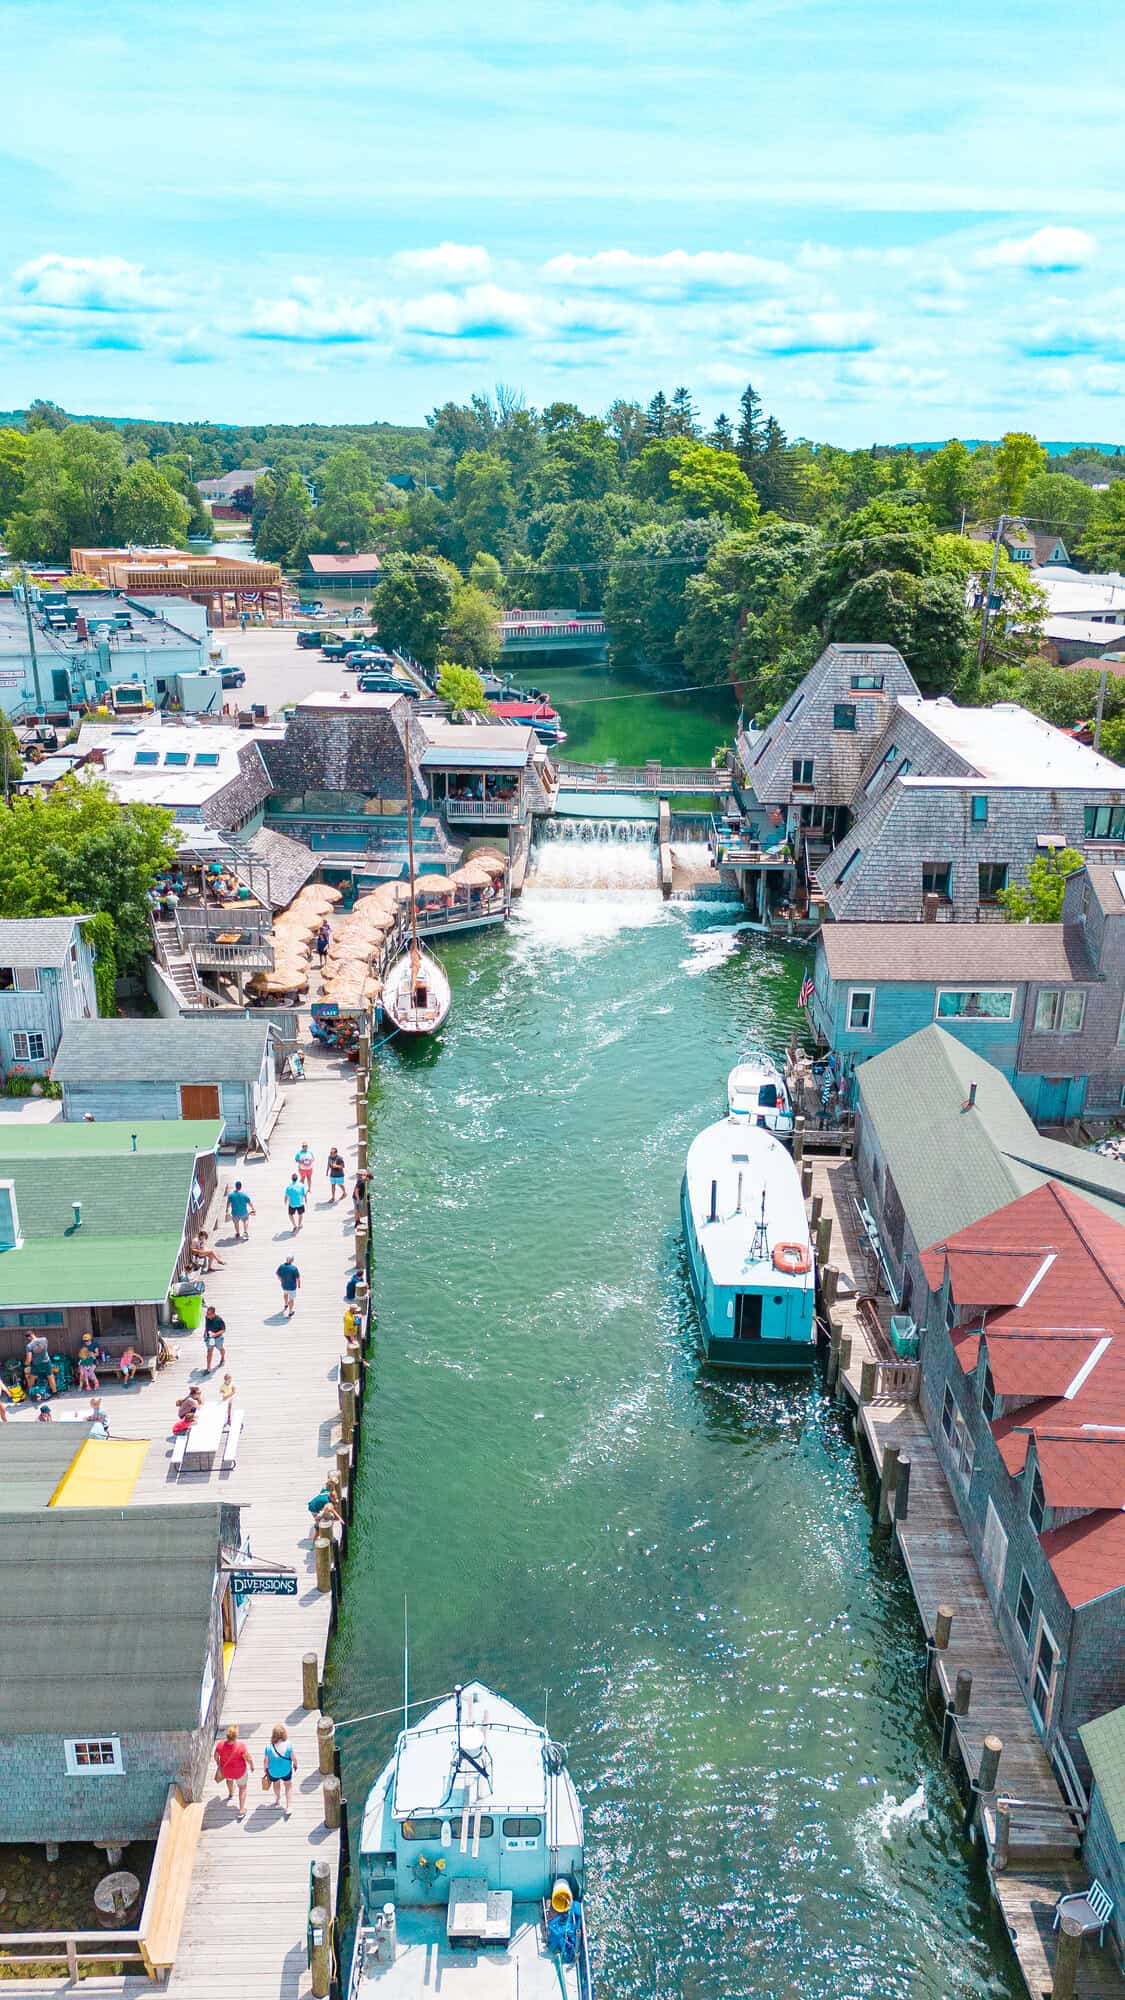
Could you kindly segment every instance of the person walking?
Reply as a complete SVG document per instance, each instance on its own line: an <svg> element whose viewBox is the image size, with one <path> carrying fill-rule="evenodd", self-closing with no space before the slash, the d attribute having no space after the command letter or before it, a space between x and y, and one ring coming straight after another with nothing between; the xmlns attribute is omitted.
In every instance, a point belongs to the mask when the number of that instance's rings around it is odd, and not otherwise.
<svg viewBox="0 0 1125 2000"><path fill-rule="evenodd" d="M309 1147L307 1141L303 1141L300 1148L295 1156L295 1162L297 1170L307 1195L311 1194L313 1174L315 1163L315 1155Z"/></svg>
<svg viewBox="0 0 1125 2000"><path fill-rule="evenodd" d="M216 1746L216 1782L226 1782L228 1801L234 1801L237 1789L237 1818L241 1820L245 1817L248 1774L254 1770L254 1762L247 1746L240 1738L237 1724L230 1724Z"/></svg>
<svg viewBox="0 0 1125 2000"><path fill-rule="evenodd" d="M231 1423L233 1411L233 1400L236 1394L236 1386L229 1372L224 1374L219 1393L219 1399L225 1409L224 1428L229 1428Z"/></svg>
<svg viewBox="0 0 1125 2000"><path fill-rule="evenodd" d="M296 1293L300 1288L301 1282L299 1270L290 1257L283 1261L276 1273L281 1285L284 1309L287 1317L292 1318L295 1310Z"/></svg>
<svg viewBox="0 0 1125 2000"><path fill-rule="evenodd" d="M225 1341L226 1323L213 1305L208 1305L205 1316L204 1327L204 1340L206 1355L205 1374L210 1375L214 1367L221 1363L226 1365Z"/></svg>
<svg viewBox="0 0 1125 2000"><path fill-rule="evenodd" d="M265 1774L273 1784L274 1805L281 1805L283 1788L285 1799L285 1819L290 1818L292 1781L297 1771L297 1763L293 1748L288 1739L286 1727L280 1724L273 1729L270 1742L265 1751Z"/></svg>
<svg viewBox="0 0 1125 2000"><path fill-rule="evenodd" d="M228 1194L226 1205L226 1215L233 1222L235 1240L248 1241L248 1218L256 1214L254 1205L239 1179Z"/></svg>
<svg viewBox="0 0 1125 2000"><path fill-rule="evenodd" d="M333 1146L328 1157L327 1172L333 1206L340 1200L346 1199L346 1166L344 1158L339 1149Z"/></svg>
<svg viewBox="0 0 1125 2000"><path fill-rule="evenodd" d="M298 1233L302 1229L307 1198L307 1191L304 1183L298 1173L294 1172L284 1191L285 1206L291 1223L293 1233Z"/></svg>
<svg viewBox="0 0 1125 2000"><path fill-rule="evenodd" d="M315 939L315 945L322 975L327 954L331 944L331 929L328 921L323 921Z"/></svg>

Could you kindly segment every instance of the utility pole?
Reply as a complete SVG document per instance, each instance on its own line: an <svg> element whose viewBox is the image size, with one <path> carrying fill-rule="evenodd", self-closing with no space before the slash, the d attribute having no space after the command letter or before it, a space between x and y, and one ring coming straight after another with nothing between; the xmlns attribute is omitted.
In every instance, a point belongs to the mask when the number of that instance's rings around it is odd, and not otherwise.
<svg viewBox="0 0 1125 2000"><path fill-rule="evenodd" d="M24 597L25 610L28 638L35 689L37 713L41 715L44 710L42 691L40 680L37 651L30 605L29 583L26 565L22 565L20 573Z"/></svg>
<svg viewBox="0 0 1125 2000"><path fill-rule="evenodd" d="M1108 675L1108 669L1102 668L1099 677L1099 686L1093 740L1093 747L1096 752L1099 748Z"/></svg>
<svg viewBox="0 0 1125 2000"><path fill-rule="evenodd" d="M1000 514L997 521L988 583L982 608L981 627L978 648L978 672L982 669L986 647L992 597L996 579L1001 535L1008 519L1006 515Z"/></svg>

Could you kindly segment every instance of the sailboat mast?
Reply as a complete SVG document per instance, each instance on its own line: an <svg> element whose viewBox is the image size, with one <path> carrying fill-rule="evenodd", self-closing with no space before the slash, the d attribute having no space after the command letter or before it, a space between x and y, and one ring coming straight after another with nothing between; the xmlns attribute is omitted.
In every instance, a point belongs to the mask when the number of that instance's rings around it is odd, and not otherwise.
<svg viewBox="0 0 1125 2000"><path fill-rule="evenodd" d="M419 945L418 940L415 893L415 865L412 800L412 772L410 754L410 718L408 713L404 720L404 746L406 789L406 805L410 894L410 943L412 984L416 984L419 976Z"/></svg>

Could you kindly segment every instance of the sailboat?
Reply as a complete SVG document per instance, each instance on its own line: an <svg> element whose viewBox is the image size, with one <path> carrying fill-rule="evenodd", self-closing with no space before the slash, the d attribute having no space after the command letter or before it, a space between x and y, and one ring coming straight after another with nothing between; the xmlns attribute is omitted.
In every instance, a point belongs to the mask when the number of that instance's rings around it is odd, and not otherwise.
<svg viewBox="0 0 1125 2000"><path fill-rule="evenodd" d="M406 804L410 895L409 906L409 945L389 967L385 975L381 1002L384 1015L400 1033L413 1036L434 1033L443 1025L451 1009L451 991L448 977L440 963L420 947L417 928L416 879L412 803L412 775L410 759L410 727L408 719L404 726L404 746L406 769Z"/></svg>

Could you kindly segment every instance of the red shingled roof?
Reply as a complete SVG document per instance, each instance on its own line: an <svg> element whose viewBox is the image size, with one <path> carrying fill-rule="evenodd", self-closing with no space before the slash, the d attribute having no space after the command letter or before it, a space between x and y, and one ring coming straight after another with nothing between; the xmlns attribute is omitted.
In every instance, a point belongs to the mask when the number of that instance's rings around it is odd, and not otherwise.
<svg viewBox="0 0 1125 2000"><path fill-rule="evenodd" d="M1093 1435L1077 1436L1072 1432L1037 1431L1035 1443L1047 1504L1053 1507L1109 1508L1118 1511L1125 1509L1125 1436Z"/></svg>
<svg viewBox="0 0 1125 2000"><path fill-rule="evenodd" d="M1074 1608L1125 1586L1125 1513L1100 1511L1042 1535L1042 1545L1068 1603Z"/></svg>
<svg viewBox="0 0 1125 2000"><path fill-rule="evenodd" d="M1095 1351L1100 1337L1099 1333L1067 1335L1006 1333L990 1326L987 1336L988 1360L995 1389L1002 1396L1049 1398L1062 1397Z"/></svg>

